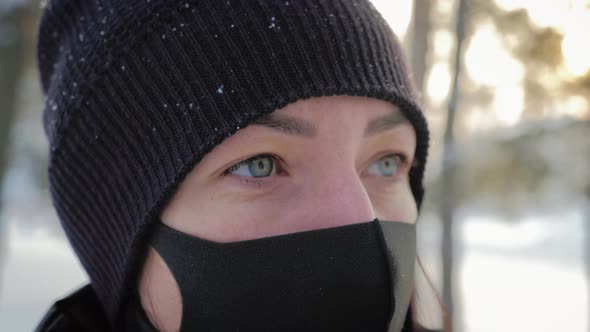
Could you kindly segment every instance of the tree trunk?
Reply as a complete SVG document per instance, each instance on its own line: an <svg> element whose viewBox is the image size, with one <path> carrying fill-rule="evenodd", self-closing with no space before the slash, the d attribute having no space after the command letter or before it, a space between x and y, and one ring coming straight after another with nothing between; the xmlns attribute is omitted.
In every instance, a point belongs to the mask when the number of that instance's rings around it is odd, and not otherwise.
<svg viewBox="0 0 590 332"><path fill-rule="evenodd" d="M590 288L590 183L588 183L586 190L586 204L584 213L585 213L584 221L585 229L585 237L584 242L585 242L584 254L583 256L585 260L587 284ZM587 301L587 307L588 313L586 317L590 317L590 295L586 295L588 296ZM588 323L590 326L590 321Z"/></svg>
<svg viewBox="0 0 590 332"><path fill-rule="evenodd" d="M453 289L454 248L453 229L454 210L456 206L456 151L454 135L454 128L460 92L460 88L459 84L462 64L463 44L465 32L466 10L466 0L459 0L458 7L456 32L456 48L454 58L454 69L452 85L448 105L448 112L444 138L443 168L442 177L442 191L440 206L440 214L443 225L442 243L443 293L443 301L445 305L448 316L449 323L453 325L454 310Z"/></svg>
<svg viewBox="0 0 590 332"><path fill-rule="evenodd" d="M19 7L8 13L0 13L0 35L4 36L0 43L0 66L1 70L0 81L0 189L2 185L3 178L8 166L8 153L10 134L10 130L16 111L16 90L22 70L26 42L25 41L22 23L27 12L24 8ZM1 220L2 202L0 199L0 270L3 266L3 262L7 251L7 240L4 229L6 222ZM0 286L3 282L0 278Z"/></svg>
<svg viewBox="0 0 590 332"><path fill-rule="evenodd" d="M413 10L413 21L411 33L407 35L411 36L411 62L414 78L418 91L424 91L424 80L428 55L429 35L431 28L430 16L432 4L432 0L415 0Z"/></svg>

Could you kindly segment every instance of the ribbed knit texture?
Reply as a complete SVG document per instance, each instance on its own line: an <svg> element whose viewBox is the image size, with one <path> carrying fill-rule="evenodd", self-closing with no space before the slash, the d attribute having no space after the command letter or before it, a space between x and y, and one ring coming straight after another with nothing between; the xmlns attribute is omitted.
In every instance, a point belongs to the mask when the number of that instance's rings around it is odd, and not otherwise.
<svg viewBox="0 0 590 332"><path fill-rule="evenodd" d="M428 132L398 41L382 17L367 0L190 0L182 1L160 0L49 0L44 10L38 36L38 61L43 90L45 94L44 123L50 146L49 176L52 198L63 227L113 325L120 317L122 306L135 282L146 248L145 240L160 212L185 176L205 154L227 137L259 117L300 99L330 95L355 95L375 97L397 104L415 127L417 134L416 166L411 173L411 187L419 206L423 197L422 180L428 145Z"/></svg>

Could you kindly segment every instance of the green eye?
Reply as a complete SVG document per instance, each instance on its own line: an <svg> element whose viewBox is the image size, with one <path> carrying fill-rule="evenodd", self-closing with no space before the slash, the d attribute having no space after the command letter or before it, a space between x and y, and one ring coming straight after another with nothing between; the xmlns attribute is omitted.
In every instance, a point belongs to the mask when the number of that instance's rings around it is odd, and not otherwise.
<svg viewBox="0 0 590 332"><path fill-rule="evenodd" d="M395 176L401 162L402 161L400 156L395 154L391 154L381 158L373 163L369 166L368 171L371 174L381 176L390 177Z"/></svg>
<svg viewBox="0 0 590 332"><path fill-rule="evenodd" d="M260 155L248 159L241 162L229 168L226 172L236 175L246 177L267 177L272 175L275 173L275 169L274 164L275 160L273 156L269 155Z"/></svg>

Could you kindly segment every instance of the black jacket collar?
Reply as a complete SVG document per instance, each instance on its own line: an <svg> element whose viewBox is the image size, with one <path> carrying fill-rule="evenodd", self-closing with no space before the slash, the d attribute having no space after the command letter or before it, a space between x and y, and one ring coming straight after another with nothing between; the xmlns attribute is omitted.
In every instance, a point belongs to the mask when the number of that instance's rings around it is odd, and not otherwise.
<svg viewBox="0 0 590 332"><path fill-rule="evenodd" d="M69 295L53 304L41 321L34 332L68 332L72 331L103 332L108 332L113 330L108 326L108 322L96 295L90 284L87 284Z"/></svg>

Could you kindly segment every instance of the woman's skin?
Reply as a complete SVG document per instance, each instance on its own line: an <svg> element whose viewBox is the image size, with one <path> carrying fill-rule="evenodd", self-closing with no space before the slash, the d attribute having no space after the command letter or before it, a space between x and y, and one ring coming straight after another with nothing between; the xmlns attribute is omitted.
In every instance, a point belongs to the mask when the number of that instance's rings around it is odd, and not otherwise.
<svg viewBox="0 0 590 332"><path fill-rule="evenodd" d="M220 242L229 242L371 221L375 218L391 221L414 223L417 217L417 210L409 182L409 171L413 163L416 140L415 130L396 106L384 101L367 97L331 96L301 100L274 112L257 123L247 126L225 140L204 157L186 177L161 215L162 222L173 228L198 237ZM150 247L139 282L139 292L142 305L153 325L160 331L178 331L181 323L182 305L180 293L172 274L156 251ZM240 165L235 164L258 155L263 156Z"/></svg>

